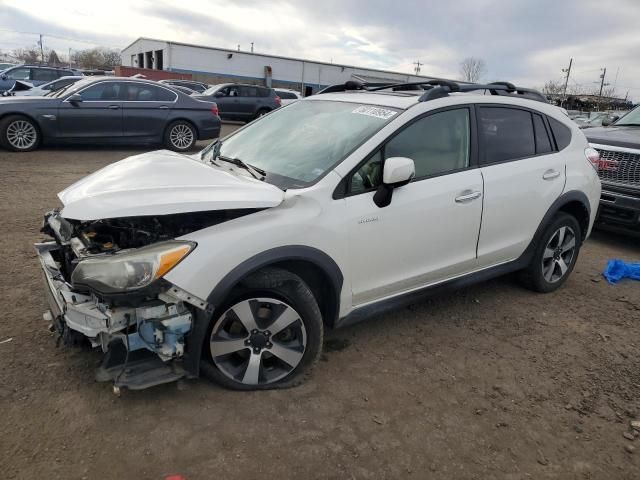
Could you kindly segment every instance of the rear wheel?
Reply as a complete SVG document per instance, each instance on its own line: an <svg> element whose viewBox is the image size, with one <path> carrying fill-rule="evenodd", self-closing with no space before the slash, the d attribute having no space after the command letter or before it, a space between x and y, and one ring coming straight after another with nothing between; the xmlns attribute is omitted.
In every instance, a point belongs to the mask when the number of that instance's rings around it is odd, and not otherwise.
<svg viewBox="0 0 640 480"><path fill-rule="evenodd" d="M186 121L179 120L171 123L166 129L164 137L164 143L167 148L175 151L182 152L191 150L195 145L197 138L197 134L193 125Z"/></svg>
<svg viewBox="0 0 640 480"><path fill-rule="evenodd" d="M35 122L27 117L20 115L12 115L5 118L0 121L0 144L7 149L19 152L25 152L33 150L39 145L41 139L39 129Z"/></svg>
<svg viewBox="0 0 640 480"><path fill-rule="evenodd" d="M571 273L577 260L581 244L582 235L579 223L573 216L565 213L559 213L545 230L536 247L533 258L529 266L522 273L522 278L526 286L541 293L547 293L558 289L567 279Z"/></svg>
<svg viewBox="0 0 640 480"><path fill-rule="evenodd" d="M322 319L317 302L307 285L297 276L282 269L266 269L252 275L233 291L228 301L212 319L205 346L202 370L207 377L229 388L240 390L270 389L291 387L302 382L320 355L323 333Z"/></svg>
<svg viewBox="0 0 640 480"><path fill-rule="evenodd" d="M270 110L266 108L262 108L257 111L256 114L254 118L255 119L259 118L269 113L270 111Z"/></svg>

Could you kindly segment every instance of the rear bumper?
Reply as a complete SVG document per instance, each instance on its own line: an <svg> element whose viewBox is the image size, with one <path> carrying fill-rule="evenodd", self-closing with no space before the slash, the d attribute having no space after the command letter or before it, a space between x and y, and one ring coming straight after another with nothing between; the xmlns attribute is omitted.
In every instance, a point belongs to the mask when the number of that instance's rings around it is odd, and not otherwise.
<svg viewBox="0 0 640 480"><path fill-rule="evenodd" d="M640 190L621 188L603 183L597 222L615 225L621 227L633 230L640 230Z"/></svg>

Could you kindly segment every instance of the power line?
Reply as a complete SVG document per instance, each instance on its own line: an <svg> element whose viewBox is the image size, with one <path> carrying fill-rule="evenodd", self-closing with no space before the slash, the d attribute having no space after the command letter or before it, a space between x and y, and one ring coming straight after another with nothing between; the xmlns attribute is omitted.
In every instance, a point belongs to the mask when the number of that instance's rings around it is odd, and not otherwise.
<svg viewBox="0 0 640 480"><path fill-rule="evenodd" d="M44 36L64 40L87 44L93 45L104 46L121 50L123 48L120 46L110 45L105 43L86 40L82 40L77 38L68 37L60 35L44 33L44 34L37 32L29 32L0 27L0 31L5 31L20 34L27 35Z"/></svg>

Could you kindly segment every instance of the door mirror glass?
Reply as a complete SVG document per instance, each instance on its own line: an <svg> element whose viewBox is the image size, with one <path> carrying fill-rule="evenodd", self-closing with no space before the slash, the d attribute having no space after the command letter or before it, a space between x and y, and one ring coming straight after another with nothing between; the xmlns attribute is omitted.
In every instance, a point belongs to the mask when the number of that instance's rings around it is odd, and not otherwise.
<svg viewBox="0 0 640 480"><path fill-rule="evenodd" d="M68 99L69 102L74 103L82 102L83 100L82 96L79 94L72 94Z"/></svg>
<svg viewBox="0 0 640 480"><path fill-rule="evenodd" d="M608 126L612 124L617 118L613 117L607 117L602 120L602 126Z"/></svg>
<svg viewBox="0 0 640 480"><path fill-rule="evenodd" d="M390 186L400 186L409 182L415 175L415 165L412 159L404 157L392 157L385 160L383 171L383 183Z"/></svg>

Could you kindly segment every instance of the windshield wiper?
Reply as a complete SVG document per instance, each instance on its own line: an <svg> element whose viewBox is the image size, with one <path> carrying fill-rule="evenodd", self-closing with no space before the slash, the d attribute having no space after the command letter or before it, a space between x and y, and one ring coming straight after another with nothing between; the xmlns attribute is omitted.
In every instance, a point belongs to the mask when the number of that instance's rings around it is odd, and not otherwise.
<svg viewBox="0 0 640 480"><path fill-rule="evenodd" d="M234 158L221 155L216 156L212 157L212 163L215 159L219 160L224 161L245 169L255 178L263 181L266 176L266 172L259 168L246 163L238 158ZM259 177L253 172L257 172L261 177Z"/></svg>
<svg viewBox="0 0 640 480"><path fill-rule="evenodd" d="M614 126L640 126L640 123L620 123L618 124L614 124Z"/></svg>

